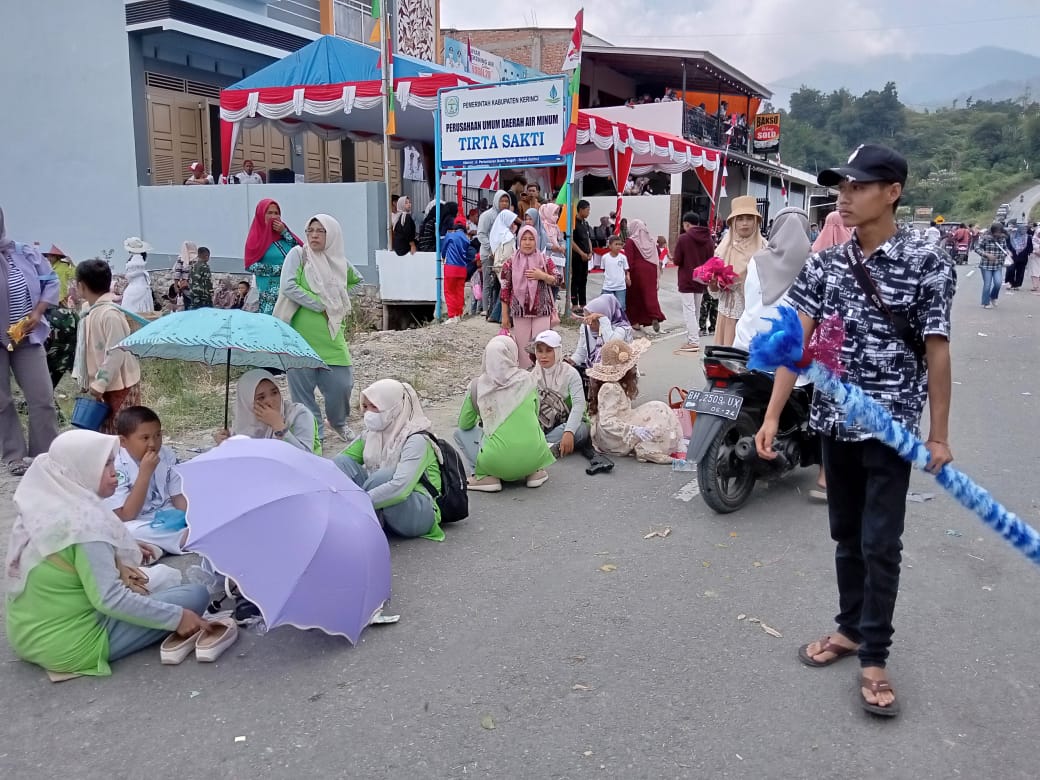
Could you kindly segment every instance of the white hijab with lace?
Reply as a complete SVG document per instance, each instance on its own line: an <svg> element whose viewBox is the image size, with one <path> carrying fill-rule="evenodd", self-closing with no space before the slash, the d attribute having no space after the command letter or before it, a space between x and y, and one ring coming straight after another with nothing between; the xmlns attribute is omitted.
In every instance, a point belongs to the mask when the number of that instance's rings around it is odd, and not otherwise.
<svg viewBox="0 0 1040 780"><path fill-rule="evenodd" d="M29 573L49 556L77 543L104 542L112 546L119 562L131 566L140 566L142 558L141 550L124 525L104 504L97 492L106 466L119 450L119 438L85 430L71 430L60 435L52 443L48 452L37 457L21 480L13 498L17 516L11 532L5 570L5 581L9 597L15 597L24 590Z"/></svg>
<svg viewBox="0 0 1040 780"><path fill-rule="evenodd" d="M324 250L316 251L310 248L308 240L298 250L302 252L301 264L308 287L318 297L326 311L330 338L336 339L352 307L347 287L350 264L345 255L343 235L339 222L328 214L317 214L309 220L307 224L316 221L326 230L326 241ZM279 295L273 315L289 323L299 306L283 295Z"/></svg>

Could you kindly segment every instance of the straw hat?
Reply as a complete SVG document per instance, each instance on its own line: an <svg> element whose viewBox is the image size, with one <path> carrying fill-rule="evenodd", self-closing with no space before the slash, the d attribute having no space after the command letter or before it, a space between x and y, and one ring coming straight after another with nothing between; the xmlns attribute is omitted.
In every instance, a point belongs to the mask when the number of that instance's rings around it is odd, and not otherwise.
<svg viewBox="0 0 1040 780"><path fill-rule="evenodd" d="M600 381L613 382L619 381L635 366L640 355L650 347L652 343L647 339L643 338L630 343L617 339L610 340L602 348L600 354L600 361L587 370L587 376Z"/></svg>
<svg viewBox="0 0 1040 780"><path fill-rule="evenodd" d="M731 202L731 210L726 222L730 225L736 216L747 215L754 216L760 223L762 218L757 206L757 199L753 196L746 195L733 198Z"/></svg>
<svg viewBox="0 0 1040 780"><path fill-rule="evenodd" d="M125 240L123 245L125 250L131 254L140 254L148 252L152 250L152 246L138 237L130 237Z"/></svg>

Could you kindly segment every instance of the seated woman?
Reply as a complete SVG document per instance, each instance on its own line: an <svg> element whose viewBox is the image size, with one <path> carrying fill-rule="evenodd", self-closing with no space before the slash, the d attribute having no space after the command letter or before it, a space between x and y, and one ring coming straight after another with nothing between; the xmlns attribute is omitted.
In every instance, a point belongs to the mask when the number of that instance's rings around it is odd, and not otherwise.
<svg viewBox="0 0 1040 780"><path fill-rule="evenodd" d="M570 358L572 364L581 368L588 368L599 360L600 351L605 343L617 339L628 342L632 341L633 331L617 298L611 294L604 294L588 302L584 310L576 347Z"/></svg>
<svg viewBox="0 0 1040 780"><path fill-rule="evenodd" d="M548 330L538 334L529 349L535 356L536 360L532 373L536 378L539 396L539 420L552 454L557 458L565 457L576 451L591 461L586 471L590 475L611 470L614 464L607 457L596 452L591 443L589 427L585 419L587 406L582 379L576 368L562 360L562 338L556 331Z"/></svg>
<svg viewBox="0 0 1040 780"><path fill-rule="evenodd" d="M12 528L7 559L6 578L10 599L7 605L7 636L13 650L21 658L44 667L55 679L70 675L110 675L109 663L160 641L172 631L184 638L215 627L199 617L211 598L204 587L194 584L179 585L147 594L148 574L139 569L143 550L103 501L116 491L117 481L114 461L120 446L119 438L85 430L73 430L56 437L48 452L35 458L13 496L18 516Z"/></svg>
<svg viewBox="0 0 1040 780"><path fill-rule="evenodd" d="M518 368L518 350L512 337L496 336L486 346L481 373L471 384L460 411L458 428L454 434L454 440L473 467L474 473L468 483L468 490L484 492L498 492L502 490L502 482L525 480L528 487L536 488L547 482L548 474L544 469L554 461L538 420L539 407L536 380L530 373Z"/></svg>
<svg viewBox="0 0 1040 780"><path fill-rule="evenodd" d="M410 538L420 536L442 542L445 537L440 525L440 511L430 492L440 493L442 480L435 444L427 434L433 425L424 414L418 396L410 384L391 379L383 379L372 384L361 393L360 400L364 418L364 433L333 461L345 474L368 493L384 525L399 536Z"/></svg>
<svg viewBox="0 0 1040 780"><path fill-rule="evenodd" d="M242 375L237 382L235 407L231 430L222 429L213 436L218 445L233 435L260 439L274 438L279 439L305 451L321 455L321 444L314 415L302 404L293 402L283 396L274 381L274 376L266 370L254 369Z"/></svg>
<svg viewBox="0 0 1040 780"><path fill-rule="evenodd" d="M589 411L592 418L592 441L598 451L610 454L623 455L634 454L640 462L667 464L672 463L672 453L681 449L683 437L682 429L673 411L662 401L649 401L633 409L632 402L638 394L637 358L651 345L647 339L640 339L630 344L617 340L610 341L602 348L600 361L589 369L590 391Z"/></svg>

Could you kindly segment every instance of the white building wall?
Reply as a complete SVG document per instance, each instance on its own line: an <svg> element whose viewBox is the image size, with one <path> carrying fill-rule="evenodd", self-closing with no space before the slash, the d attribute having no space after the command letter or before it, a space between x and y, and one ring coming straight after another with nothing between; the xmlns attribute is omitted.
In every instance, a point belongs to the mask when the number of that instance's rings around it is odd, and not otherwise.
<svg viewBox="0 0 1040 780"><path fill-rule="evenodd" d="M386 206L385 185L381 182L331 183L201 186L149 186L140 188L142 232L155 249L149 256L149 267L168 267L184 241L189 240L210 249L214 268L221 271L242 271L244 243L258 202L268 197L279 203L284 223L303 240L308 219L319 213L329 214L339 221L343 230L346 256L371 283L376 282L375 250L386 246ZM124 267L125 254L120 249L112 265L119 271Z"/></svg>
<svg viewBox="0 0 1040 780"><path fill-rule="evenodd" d="M19 2L17 12L3 13L3 44L0 48L0 70L5 76L5 117L0 123L0 205L4 210L9 233L15 240L57 244L77 260L96 255L103 249L120 248L125 237L140 234L137 193L137 176L124 0L93 0L89 3Z"/></svg>

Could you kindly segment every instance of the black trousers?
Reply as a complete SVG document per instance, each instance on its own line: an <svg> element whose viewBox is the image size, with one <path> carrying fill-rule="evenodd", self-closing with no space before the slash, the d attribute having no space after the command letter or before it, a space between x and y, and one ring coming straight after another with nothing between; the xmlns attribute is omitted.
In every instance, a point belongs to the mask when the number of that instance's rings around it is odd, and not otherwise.
<svg viewBox="0 0 1040 780"><path fill-rule="evenodd" d="M893 449L874 439L856 442L839 441L826 435L822 439L831 535L836 543L835 559L840 609L836 622L842 634L860 645L859 655L861 666L885 667L893 631L892 623L899 583L903 531L911 465L902 459Z"/></svg>
<svg viewBox="0 0 1040 780"><path fill-rule="evenodd" d="M570 293L572 306L579 306L584 307L587 302L587 298L586 294L588 275L588 262L576 256L572 255L571 262L571 286Z"/></svg>

